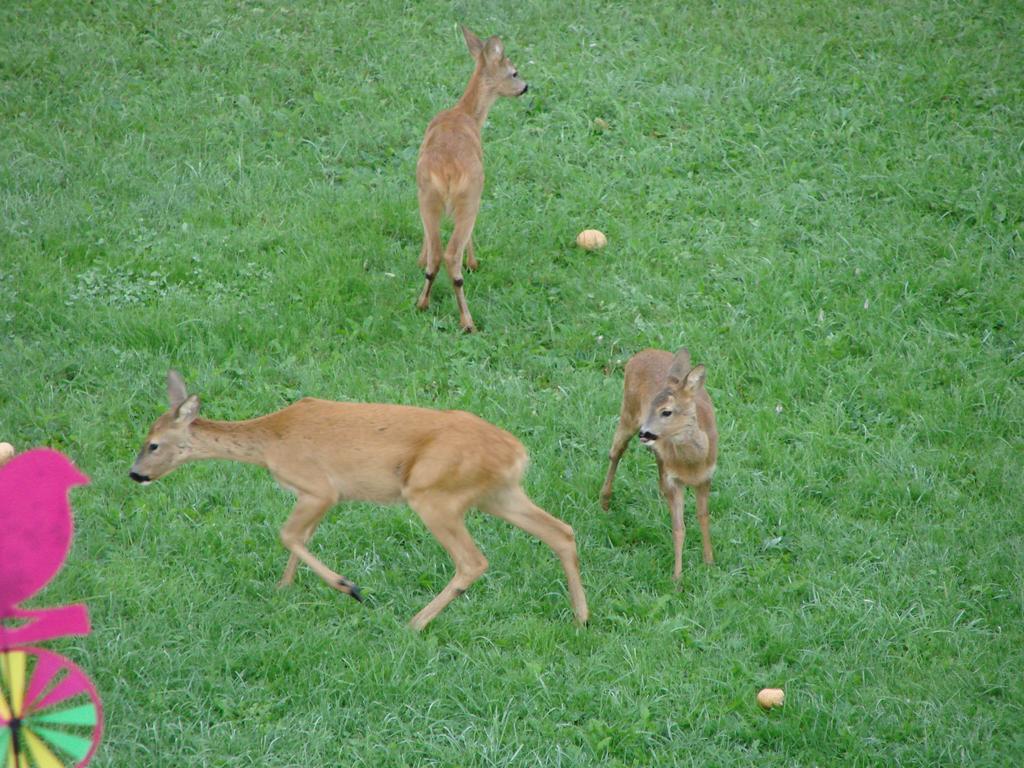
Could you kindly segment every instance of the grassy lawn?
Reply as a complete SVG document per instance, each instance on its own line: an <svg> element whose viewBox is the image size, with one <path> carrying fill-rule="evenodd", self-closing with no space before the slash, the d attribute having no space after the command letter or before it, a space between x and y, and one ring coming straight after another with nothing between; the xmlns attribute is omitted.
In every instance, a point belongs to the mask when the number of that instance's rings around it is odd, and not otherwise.
<svg viewBox="0 0 1024 768"><path fill-rule="evenodd" d="M1012 765L1024 762L1024 257L1024 8L1012 2L728 2L574 3L50 2L0 4L0 441L65 450L93 480L74 492L77 537L66 569L31 606L87 601L94 634L48 643L90 671L105 700L108 731L93 766L861 766ZM492 568L420 636L404 625L451 577L451 562L410 510L354 503L333 511L310 547L364 589L365 606L329 590L306 568L289 591L274 588L287 557L277 537L292 500L257 467L198 462L145 489L126 473L151 421L166 408L165 372L178 366L210 418L239 419L273 411L304 395L471 410L519 436L532 455L527 492L575 528L593 620L585 630L573 626L560 564L543 545L504 523L474 513L469 524ZM479 335L461 336L449 281L442 275L427 313L412 309L421 283L414 163L427 120L457 99L472 69L456 22L501 35L530 92L494 105L484 136L488 180L475 235L481 270L465 281ZM622 461L610 513L597 505L628 357L636 350L685 346L707 367L722 438L711 507L717 565L704 567L690 495L682 589L673 587L670 525L651 456L634 443ZM786 707L765 714L754 701L762 686L786 688ZM586 226L608 234L607 249L586 254L572 240Z"/></svg>

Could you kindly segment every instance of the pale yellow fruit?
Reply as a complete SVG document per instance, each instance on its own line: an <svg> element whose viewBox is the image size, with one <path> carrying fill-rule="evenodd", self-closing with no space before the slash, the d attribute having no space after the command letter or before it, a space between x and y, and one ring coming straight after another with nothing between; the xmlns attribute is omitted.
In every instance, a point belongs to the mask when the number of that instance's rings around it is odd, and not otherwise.
<svg viewBox="0 0 1024 768"><path fill-rule="evenodd" d="M765 709L782 706L784 702L785 693L782 689L770 688L764 688L757 695L757 701L760 706Z"/></svg>
<svg viewBox="0 0 1024 768"><path fill-rule="evenodd" d="M576 239L578 245L586 250L594 250L602 248L607 244L607 239L603 233L595 229L588 229L579 233Z"/></svg>
<svg viewBox="0 0 1024 768"><path fill-rule="evenodd" d="M15 449L10 443L4 442L0 442L0 465L3 465L15 455Z"/></svg>

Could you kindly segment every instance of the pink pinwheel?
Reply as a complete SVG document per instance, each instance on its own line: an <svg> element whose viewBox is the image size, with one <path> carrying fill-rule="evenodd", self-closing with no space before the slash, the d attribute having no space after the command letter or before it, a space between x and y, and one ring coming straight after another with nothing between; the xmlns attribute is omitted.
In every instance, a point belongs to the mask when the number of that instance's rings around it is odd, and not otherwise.
<svg viewBox="0 0 1024 768"><path fill-rule="evenodd" d="M0 765L10 768L85 766L94 754L102 729L102 709L97 692L88 677L71 661L51 651L24 645L61 636L88 634L90 627L84 604L47 609L24 609L18 604L40 591L63 566L72 538L72 517L67 495L71 487L90 482L63 454L44 448L22 453L0 467Z"/></svg>

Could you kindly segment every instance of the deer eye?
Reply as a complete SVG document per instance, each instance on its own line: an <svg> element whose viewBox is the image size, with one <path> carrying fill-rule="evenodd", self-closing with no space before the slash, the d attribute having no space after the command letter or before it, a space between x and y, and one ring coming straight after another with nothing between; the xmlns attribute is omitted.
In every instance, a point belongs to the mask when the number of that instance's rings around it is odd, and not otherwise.
<svg viewBox="0 0 1024 768"><path fill-rule="evenodd" d="M518 77L518 72L517 70L513 70L510 76L514 78Z"/></svg>
<svg viewBox="0 0 1024 768"><path fill-rule="evenodd" d="M149 452L155 452L158 448L160 446L156 443L150 443L148 447Z"/></svg>
<svg viewBox="0 0 1024 768"><path fill-rule="evenodd" d="M672 410L666 409L665 409L660 412L661 417L666 418L670 417L673 413Z"/></svg>

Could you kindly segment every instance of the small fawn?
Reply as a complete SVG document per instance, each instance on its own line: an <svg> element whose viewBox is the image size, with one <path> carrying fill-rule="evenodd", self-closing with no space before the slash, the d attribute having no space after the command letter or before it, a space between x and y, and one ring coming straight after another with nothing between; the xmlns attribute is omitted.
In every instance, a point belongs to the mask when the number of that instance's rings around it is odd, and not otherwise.
<svg viewBox="0 0 1024 768"><path fill-rule="evenodd" d="M455 106L436 115L427 128L420 150L416 173L419 208L425 234L418 263L425 271L425 283L416 305L421 311L428 308L431 289L442 259L440 228L442 215L450 215L454 220L454 228L443 254L445 268L452 282L460 315L460 326L466 333L476 330L463 291L462 261L464 251L468 251L467 267L472 271L478 267L472 241L472 234L480 203L484 182L481 130L492 105L499 96L515 97L527 93L528 85L520 78L517 69L505 56L503 43L496 35L482 41L466 27L461 27L466 43L476 63L475 69L462 96Z"/></svg>
<svg viewBox="0 0 1024 768"><path fill-rule="evenodd" d="M305 398L275 413L245 421L212 421L198 418L199 399L189 394L180 375L172 369L166 378L170 409L155 421L129 473L132 480L146 485L186 462L204 459L227 459L265 466L281 486L298 496L295 506L279 535L290 555L279 585L290 585L300 559L333 588L362 601L356 584L326 566L307 549L308 542L330 507L343 500L409 504L452 558L456 572L448 585L409 621L419 631L485 572L488 564L465 527L465 515L471 506L512 523L547 544L561 560L575 617L580 624L587 622L588 610L580 575L573 528L536 506L520 487L528 456L520 442L507 432L467 412L434 410L400 405L347 403Z"/></svg>
<svg viewBox="0 0 1024 768"><path fill-rule="evenodd" d="M708 507L711 480L716 467L718 435L712 402L704 387L706 373L704 365L692 366L689 352L684 347L674 355L665 351L650 349L638 353L629 360L625 368L624 391L619 420L609 455L610 463L600 496L602 507L607 511L617 465L632 436L639 431L639 440L654 451L658 466L661 490L666 499L672 518L675 560L673 578L679 581L682 565L682 551L685 535L683 485L695 489L698 522L702 533L704 563L713 564Z"/></svg>

